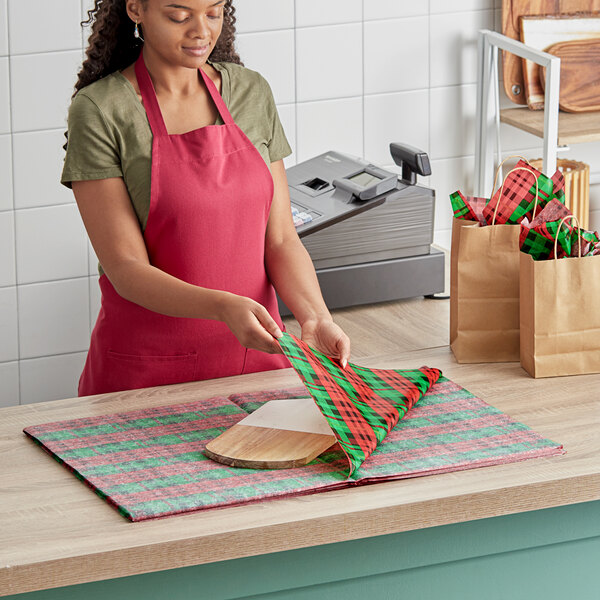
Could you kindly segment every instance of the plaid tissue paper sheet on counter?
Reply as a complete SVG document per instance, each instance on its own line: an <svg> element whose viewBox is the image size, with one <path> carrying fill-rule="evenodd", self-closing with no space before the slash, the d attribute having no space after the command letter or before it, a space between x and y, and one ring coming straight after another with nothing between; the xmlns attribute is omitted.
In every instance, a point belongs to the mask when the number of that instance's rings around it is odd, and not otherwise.
<svg viewBox="0 0 600 600"><path fill-rule="evenodd" d="M130 521L140 521L204 509L331 490L381 481L407 478L500 464L565 453L562 446L541 436L442 376L436 369L407 371L371 370L352 365L344 381L345 370L330 371L335 364L321 363L319 355L285 333L284 346L288 355L297 354L292 362L306 362L298 372L307 387L220 396L187 403L27 427L25 433ZM345 435L336 434L340 443L304 467L289 469L265 470L228 467L210 460L202 453L206 444L269 400L307 397L307 388L313 397L321 397L322 369L329 372L342 388L360 389L368 381L370 391L362 390L361 394L377 396L396 406L395 410L382 411L383 402L370 405L367 401L362 408L372 426L372 434L366 433L364 440L376 439L375 448L370 450L372 442L355 443L356 424L344 421ZM396 384L387 382L381 386L386 377L398 378L401 384L395 398L390 390ZM323 401L332 415L335 411L336 391ZM330 390L331 380L322 388ZM355 445L359 448L352 459Z"/></svg>

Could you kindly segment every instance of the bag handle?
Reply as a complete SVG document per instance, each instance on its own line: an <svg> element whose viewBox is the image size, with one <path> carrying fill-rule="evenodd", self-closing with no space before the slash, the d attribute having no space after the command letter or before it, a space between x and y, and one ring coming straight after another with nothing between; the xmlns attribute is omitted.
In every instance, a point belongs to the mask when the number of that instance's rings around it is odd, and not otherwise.
<svg viewBox="0 0 600 600"><path fill-rule="evenodd" d="M529 160L524 157L520 155L510 155L500 162L496 170L493 183L492 192L489 197L491 199L496 188L497 179L503 165L507 161L514 158L519 158L529 164Z"/></svg>
<svg viewBox="0 0 600 600"><path fill-rule="evenodd" d="M554 260L557 260L558 235L561 229L563 224L568 220L574 220L576 223L577 230L581 230L581 225L580 227L579 221L575 215L568 215L561 219L559 224L554 242ZM581 258L581 243L579 240L578 245L578 250L579 258Z"/></svg>
<svg viewBox="0 0 600 600"><path fill-rule="evenodd" d="M505 182L509 175L514 172L519 170L526 171L530 173L534 176L536 189L535 200L533 212L532 221L535 218L538 206L539 192L538 177L535 172L528 168L524 167L516 167L509 171L503 181L497 203L494 211L493 218L491 225L495 225L498 210L502 197ZM493 190L490 199L490 201L493 196Z"/></svg>

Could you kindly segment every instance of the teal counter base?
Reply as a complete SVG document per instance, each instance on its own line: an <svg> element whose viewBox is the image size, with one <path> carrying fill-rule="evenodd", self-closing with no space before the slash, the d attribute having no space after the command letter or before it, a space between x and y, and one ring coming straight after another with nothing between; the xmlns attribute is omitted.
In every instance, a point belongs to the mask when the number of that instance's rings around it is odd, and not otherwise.
<svg viewBox="0 0 600 600"><path fill-rule="evenodd" d="M600 600L600 501L590 502L418 530L395 534L196 566L5 597L16 600L232 600L236 599L293 600L394 600L398 599L425 600L565 600Z"/></svg>

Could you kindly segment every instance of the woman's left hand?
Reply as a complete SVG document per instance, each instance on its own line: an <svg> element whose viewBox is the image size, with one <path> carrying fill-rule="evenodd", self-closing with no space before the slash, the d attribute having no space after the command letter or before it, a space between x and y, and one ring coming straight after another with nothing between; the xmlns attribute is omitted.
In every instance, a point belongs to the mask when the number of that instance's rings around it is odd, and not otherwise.
<svg viewBox="0 0 600 600"><path fill-rule="evenodd" d="M312 347L330 357L338 360L344 369L350 356L350 340L343 330L331 320L308 320L302 326L302 332L301 339Z"/></svg>

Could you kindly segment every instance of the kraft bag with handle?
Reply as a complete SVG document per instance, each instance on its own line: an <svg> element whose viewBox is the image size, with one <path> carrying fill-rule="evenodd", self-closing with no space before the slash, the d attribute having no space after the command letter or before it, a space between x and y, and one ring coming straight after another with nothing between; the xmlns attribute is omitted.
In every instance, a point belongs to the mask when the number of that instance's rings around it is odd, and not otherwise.
<svg viewBox="0 0 600 600"><path fill-rule="evenodd" d="M533 378L596 373L600 372L600 309L597 304L600 293L600 255L581 257L581 244L579 244L579 257L566 257L557 259L557 237L554 250L554 259L535 261L530 254L520 253L520 355L521 365ZM576 217L568 216L561 220L558 232L566 220L572 219L580 229Z"/></svg>
<svg viewBox="0 0 600 600"><path fill-rule="evenodd" d="M508 173L501 187L491 225L481 226L480 222L453 218L451 257L450 333L451 348L458 363L506 362L519 360L519 246L520 224L495 224L498 210L502 202L505 181L514 171L528 171L535 179L536 194L533 212L535 217L539 193L538 177L534 171L524 167L516 167ZM502 162L496 173L494 187Z"/></svg>

